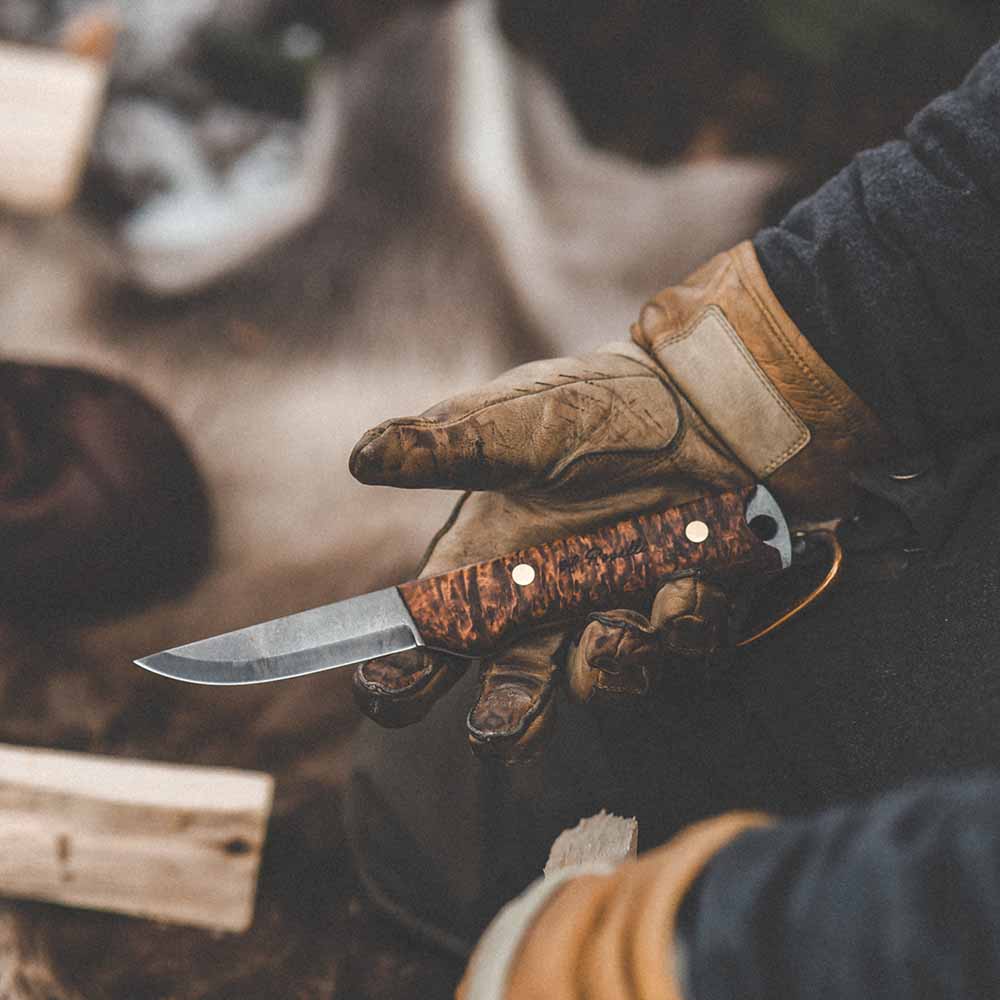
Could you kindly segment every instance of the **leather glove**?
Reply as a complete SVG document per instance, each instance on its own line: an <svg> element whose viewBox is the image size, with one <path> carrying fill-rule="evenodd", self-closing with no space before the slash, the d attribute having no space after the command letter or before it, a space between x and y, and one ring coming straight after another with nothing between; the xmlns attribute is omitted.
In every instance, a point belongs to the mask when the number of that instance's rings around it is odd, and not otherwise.
<svg viewBox="0 0 1000 1000"><path fill-rule="evenodd" d="M459 395L414 418L393 419L364 434L351 455L351 471L362 483L467 491L431 544L420 573L430 575L577 532L630 514L684 503L710 492L764 480L793 521L820 520L849 513L855 497L850 471L881 454L889 442L870 411L808 345L769 289L751 244L745 243L709 262L685 283L662 292L645 306L628 342L586 356L524 364L474 392ZM481 662L481 692L466 721L472 747L512 762L535 755L554 720L554 694L561 666L575 698L647 693L667 659L705 656L725 640L729 598L713 580L689 578L667 582L644 615L632 609L594 614L579 635L561 628L537 631ZM388 727L413 723L456 680L465 662L424 649L361 664L355 673L354 692L364 712Z"/></svg>
<svg viewBox="0 0 1000 1000"><path fill-rule="evenodd" d="M771 824L762 813L730 813L690 826L662 847L611 870L568 868L554 877L538 881L499 913L481 938L457 990L457 1000L651 1000L681 1000L677 955L673 946L677 916L685 894L714 855L744 831Z"/></svg>

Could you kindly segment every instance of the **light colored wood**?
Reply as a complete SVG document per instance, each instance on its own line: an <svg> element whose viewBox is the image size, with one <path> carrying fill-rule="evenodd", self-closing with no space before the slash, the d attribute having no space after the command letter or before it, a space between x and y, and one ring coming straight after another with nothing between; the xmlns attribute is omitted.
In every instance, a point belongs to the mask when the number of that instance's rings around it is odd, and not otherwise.
<svg viewBox="0 0 1000 1000"><path fill-rule="evenodd" d="M0 43L0 203L21 212L44 214L63 210L74 198L100 112L108 71L104 59L85 57L57 50Z"/></svg>
<svg viewBox="0 0 1000 1000"><path fill-rule="evenodd" d="M258 870L273 793L273 779L267 774L230 769L154 763L93 755L0 745L0 895L47 901L229 931L243 931L251 924Z"/></svg>
<svg viewBox="0 0 1000 1000"><path fill-rule="evenodd" d="M622 818L603 810L596 815L582 819L575 827L563 831L553 843L543 872L547 876L567 867L584 864L604 863L614 865L636 856L638 823L634 818Z"/></svg>

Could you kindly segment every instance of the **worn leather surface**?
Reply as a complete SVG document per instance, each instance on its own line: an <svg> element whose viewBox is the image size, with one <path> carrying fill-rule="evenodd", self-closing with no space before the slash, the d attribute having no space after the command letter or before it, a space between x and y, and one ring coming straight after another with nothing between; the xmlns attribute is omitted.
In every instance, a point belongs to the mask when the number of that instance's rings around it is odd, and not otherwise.
<svg viewBox="0 0 1000 1000"><path fill-rule="evenodd" d="M529 1000L681 1000L676 954L671 947L677 914L685 893L714 854L747 829L768 825L769 818L759 813L730 813L690 826L667 844L605 875L589 874L568 881L546 904L524 933L505 986L488 993L474 988L476 964L484 959L482 950L474 953L457 995L458 1000L493 1000L497 997ZM490 946L488 931L480 948Z"/></svg>
<svg viewBox="0 0 1000 1000"><path fill-rule="evenodd" d="M362 482L466 490L448 523L433 541L421 572L425 576L577 532L595 524L638 512L679 504L709 492L750 482L750 476L648 355L633 344L621 343L587 356L538 362L517 368L479 390L447 401L418 417L391 420L369 432L354 449L350 468ZM519 641L481 664L481 693L468 716L467 727L473 748L512 760L535 755L553 723L554 695L568 645L578 680L593 669L595 676L572 686L577 695L589 698L594 688L615 689L611 649L639 644L656 653L645 666L646 681L616 685L619 693L641 693L654 681L649 672L663 660L661 640L672 634L670 609L686 614L689 609L663 597L652 625L646 607L624 618L597 617L590 622L585 645L571 649L577 631L543 630ZM464 669L462 663L435 653L419 652L360 666L354 687L363 710L385 725L406 724L421 717ZM586 663L590 649L600 653L601 666ZM621 669L639 670L634 660Z"/></svg>
<svg viewBox="0 0 1000 1000"><path fill-rule="evenodd" d="M698 314L694 320L657 342L657 357L684 394L701 413L710 414L713 425L743 463L760 479L767 477L808 444L811 436L809 429L767 377L719 306L712 304ZM657 314L652 305L643 312L646 323Z"/></svg>
<svg viewBox="0 0 1000 1000"><path fill-rule="evenodd" d="M718 310L739 336L763 375L809 431L808 445L789 448L770 468L757 469L793 519L812 520L841 516L854 504L858 492L850 480L850 471L877 459L891 448L891 440L868 407L823 360L800 333L771 290L761 270L751 242L745 242L709 262L681 284L660 292L645 306L632 330L633 339L670 368L670 349L679 334L701 321L710 310ZM709 421L733 406L726 379L701 384L702 412ZM757 439L770 428L767 424L752 419L743 421L737 441L731 433L726 440L738 455L759 450Z"/></svg>
<svg viewBox="0 0 1000 1000"><path fill-rule="evenodd" d="M690 663L689 669L697 670L702 660L727 643L729 617L729 599L724 589L711 581L695 577L677 579L655 596L648 618L630 609L594 613L577 641L569 647L566 658L566 681L575 700L583 704L611 695L648 695L656 682L656 664L671 656Z"/></svg>
<svg viewBox="0 0 1000 1000"><path fill-rule="evenodd" d="M748 242L712 260L682 285L662 292L644 308L630 344L617 344L583 357L546 360L519 367L477 390L454 397L415 417L389 420L365 434L351 456L351 471L361 482L410 488L467 490L429 548L421 574L431 575L567 535L632 513L675 505L704 494L766 478L793 520L815 521L845 515L856 498L850 472L888 447L888 440L867 408L806 343L768 288ZM650 693L658 675L684 659L699 661L719 646L726 633L729 602L706 581L699 591L672 580L649 606L596 615L569 630L541 630L482 662L480 694L466 722L472 748L513 761L535 756L553 724L554 692L562 677L577 700ZM363 710L382 725L402 726L420 719L465 670L462 662L433 652L419 651L360 666L355 675L355 695ZM673 377L670 364L677 363L685 392ZM715 344L720 357L698 357Z"/></svg>

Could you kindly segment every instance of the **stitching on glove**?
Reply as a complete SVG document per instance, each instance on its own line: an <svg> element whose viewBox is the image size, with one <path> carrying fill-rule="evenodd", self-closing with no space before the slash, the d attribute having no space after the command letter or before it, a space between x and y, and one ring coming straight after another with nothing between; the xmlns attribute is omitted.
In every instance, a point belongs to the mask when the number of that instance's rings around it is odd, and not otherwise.
<svg viewBox="0 0 1000 1000"><path fill-rule="evenodd" d="M817 375L806 359L802 357L794 342L789 339L767 303L759 294L746 272L743 263L738 260L730 261L737 273L741 287L746 291L770 329L802 372L824 400L832 405L845 420L851 432L863 430L866 422L863 415L859 415L856 407L850 405L850 400L845 398L839 387L832 386ZM840 379L833 370L829 369L834 378Z"/></svg>
<svg viewBox="0 0 1000 1000"><path fill-rule="evenodd" d="M810 439L809 429L791 406L778 391L737 333L723 310L718 306L713 304L704 309L683 329L662 339L657 345L657 351L680 342L694 335L706 318L715 317L720 323L725 334L746 363L750 372L790 420L800 430L795 440L778 455L770 460L757 475L764 479L805 446ZM669 372L670 368L664 363L665 369ZM692 403L695 409L701 412L699 408Z"/></svg>
<svg viewBox="0 0 1000 1000"><path fill-rule="evenodd" d="M633 372L614 374L593 373L585 377L571 376L564 376L568 381L538 389L523 388L512 390L510 394L500 397L471 410L465 412L451 420L433 420L422 416L391 421L386 428L407 426L416 427L445 428L451 427L500 405L529 396L539 396L551 391L562 389L568 386L635 378L660 379L655 372L643 370ZM534 383L539 386L545 383Z"/></svg>

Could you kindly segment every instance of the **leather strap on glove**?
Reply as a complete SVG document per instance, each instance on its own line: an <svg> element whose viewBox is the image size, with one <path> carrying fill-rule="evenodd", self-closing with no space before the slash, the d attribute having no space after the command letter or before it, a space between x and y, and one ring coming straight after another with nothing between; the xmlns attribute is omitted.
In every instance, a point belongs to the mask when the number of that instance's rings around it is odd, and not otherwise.
<svg viewBox="0 0 1000 1000"><path fill-rule="evenodd" d="M502 911L483 935L456 993L460 1000L682 1000L673 942L677 915L686 892L712 857L742 832L771 824L767 816L754 813L730 813L689 827L664 846L605 875L584 874L565 882L530 912L523 905L544 882L533 887ZM499 969L493 959L506 951L511 957Z"/></svg>
<svg viewBox="0 0 1000 1000"><path fill-rule="evenodd" d="M873 414L806 341L769 288L751 243L745 242L718 256L680 285L662 291L646 305L632 331L633 340L656 358L678 387L720 435L736 458L772 489L793 521L842 517L857 497L849 473L884 452L892 442Z"/></svg>
<svg viewBox="0 0 1000 1000"><path fill-rule="evenodd" d="M854 498L851 471L882 453L889 441L872 414L808 344L771 293L749 242L717 257L682 284L661 293L644 308L630 344L614 344L592 355L525 364L478 390L454 397L417 417L391 420L366 433L351 455L351 470L363 483L468 490L429 548L421 573L429 575L574 533L630 514L684 503L705 494L758 481L768 482L792 520L815 521L849 514ZM561 676L576 699L646 694L668 662L677 665L704 657L725 641L729 596L710 578L670 580L648 606L603 612L569 630L553 628L527 636L482 663L481 695L467 718L472 748L513 762L536 754L554 719L554 692ZM361 665L355 674L355 694L364 711L385 725L405 725L423 716L468 662L420 650Z"/></svg>

